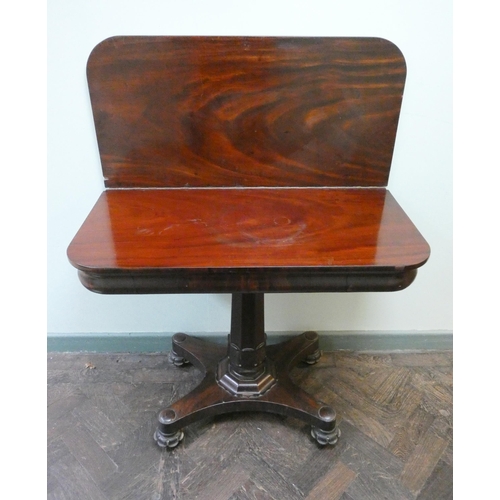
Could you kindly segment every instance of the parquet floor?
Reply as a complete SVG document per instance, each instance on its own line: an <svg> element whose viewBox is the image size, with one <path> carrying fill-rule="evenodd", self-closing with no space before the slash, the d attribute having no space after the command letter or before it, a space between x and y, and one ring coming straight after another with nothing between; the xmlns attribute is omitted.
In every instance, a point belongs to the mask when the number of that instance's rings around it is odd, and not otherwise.
<svg viewBox="0 0 500 500"><path fill-rule="evenodd" d="M260 499L293 500L297 499L340 500L443 500L452 498L452 351L403 353L362 353L339 351L324 353L316 366L295 368L293 377L299 385L336 409L342 435L337 446L320 448L310 436L308 426L297 420L266 414L239 414L206 420L188 427L183 442L174 450L159 449L153 439L157 412L195 386L201 378L194 366L176 368L168 362L167 354L48 354L48 499L89 500L143 500L178 499L227 500Z"/></svg>

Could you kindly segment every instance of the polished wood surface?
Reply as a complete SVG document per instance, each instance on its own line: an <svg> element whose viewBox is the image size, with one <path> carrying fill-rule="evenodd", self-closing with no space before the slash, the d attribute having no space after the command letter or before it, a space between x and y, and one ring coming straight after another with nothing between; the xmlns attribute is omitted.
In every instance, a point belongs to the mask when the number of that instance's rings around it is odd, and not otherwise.
<svg viewBox="0 0 500 500"><path fill-rule="evenodd" d="M68 255L72 264L86 274L108 274L110 279L120 271L132 276L134 272L149 276L170 270L182 272L196 271L212 278L218 271L230 279L238 272L254 276L254 289L259 289L258 276L262 275L262 286L268 290L265 274L279 271L282 278L302 270L303 279L312 283L320 272L323 276L322 287L330 274L367 271L372 274L377 270L391 274L414 269L424 264L429 255L429 246L390 193L385 188L365 189L348 189L281 188L277 189L166 189L107 190L103 193L68 249ZM293 289L293 279L288 286Z"/></svg>
<svg viewBox="0 0 500 500"><path fill-rule="evenodd" d="M388 291L406 288L429 255L429 247L388 191L387 185L406 72L404 59L398 48L385 39L374 38L205 37L112 37L98 44L90 56L87 67L89 87L106 188L67 252L84 285L95 292L111 293Z"/></svg>
<svg viewBox="0 0 500 500"><path fill-rule="evenodd" d="M155 190L107 190L102 195L69 248L69 258L76 267L83 270L116 269L208 268L313 267L420 267L429 255L428 245L390 193L384 189L229 189L224 190L204 189Z"/></svg>
<svg viewBox="0 0 500 500"><path fill-rule="evenodd" d="M88 61L88 79L106 187L271 186L387 186L406 72L405 61L398 48L386 40L374 38L204 37L114 37L104 41L95 48Z"/></svg>
<svg viewBox="0 0 500 500"><path fill-rule="evenodd" d="M103 293L233 293L231 330L227 347L215 346L181 333L174 336L170 360L179 367L190 361L207 375L199 387L159 413L155 440L160 447L177 447L184 437L183 427L202 418L232 411L262 411L297 417L311 425L311 434L320 445L336 444L340 436L334 408L306 394L289 379L288 372L296 362L316 363L320 355L318 335L312 331L267 350L264 328L264 292L315 292L392 291L407 288L429 256L429 246L386 188L390 169L406 71L403 56L391 42L376 38L114 37L99 44L88 59L88 81L106 189L68 248L69 261L78 269L81 282L90 290Z"/></svg>

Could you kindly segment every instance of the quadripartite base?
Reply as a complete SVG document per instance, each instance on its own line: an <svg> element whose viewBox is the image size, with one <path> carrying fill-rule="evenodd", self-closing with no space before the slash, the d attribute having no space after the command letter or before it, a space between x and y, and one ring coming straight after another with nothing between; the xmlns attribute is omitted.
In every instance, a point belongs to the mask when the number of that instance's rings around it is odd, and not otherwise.
<svg viewBox="0 0 500 500"><path fill-rule="evenodd" d="M267 412L298 418L311 425L311 434L321 445L336 444L340 435L336 422L336 415L334 409L322 402L317 400L293 383L289 376L290 370L300 362L314 364L319 358L318 335L314 332L307 332L280 344L265 346L266 355L257 372L239 374L236 368L229 362L228 347L183 334L175 334L170 359L178 366L189 362L205 373L203 380L192 392L160 412L158 426L154 436L158 446L173 448L183 439L183 427L204 418L234 412L258 411Z"/></svg>

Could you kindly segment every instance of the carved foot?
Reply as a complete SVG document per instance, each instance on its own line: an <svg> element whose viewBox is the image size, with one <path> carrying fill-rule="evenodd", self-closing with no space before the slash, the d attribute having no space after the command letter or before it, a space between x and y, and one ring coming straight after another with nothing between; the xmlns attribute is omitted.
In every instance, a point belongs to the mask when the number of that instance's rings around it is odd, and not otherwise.
<svg viewBox="0 0 500 500"><path fill-rule="evenodd" d="M177 430L171 433L166 433L161 430L159 425L154 434L154 438L157 443L159 447L166 448L173 448L177 446L182 440L184 436L182 429ZM176 419L176 414L174 410L170 409L165 409L160 412L158 419L160 424L168 424L172 422Z"/></svg>
<svg viewBox="0 0 500 500"><path fill-rule="evenodd" d="M329 430L325 430L315 426L312 426L311 430L311 434L314 439L321 445L328 445L326 444L334 445L337 443L340 436L340 430L335 423L336 419L336 414L334 410L329 406L322 406L318 411L318 415L321 420L326 423L334 423L333 429Z"/></svg>
<svg viewBox="0 0 500 500"><path fill-rule="evenodd" d="M307 356L304 360L305 363L309 365L313 365L317 363L321 357L322 353L319 349L318 350L311 354Z"/></svg>
<svg viewBox="0 0 500 500"><path fill-rule="evenodd" d="M308 331L303 334L304 339L311 343L311 346L314 350L308 355L302 361L309 365L313 365L317 363L320 358L322 354L318 347L319 341L319 337L317 332L312 331Z"/></svg>
<svg viewBox="0 0 500 500"><path fill-rule="evenodd" d="M321 445L328 445L326 444L335 445L337 442L341 435L340 428L339 430L337 426L333 431L324 431L316 427L312 426L311 430L311 434L313 438L315 438L317 442Z"/></svg>
<svg viewBox="0 0 500 500"><path fill-rule="evenodd" d="M181 367L185 365L189 364L189 361L182 356L178 355L177 355L172 349L169 354L169 359L171 363L178 367Z"/></svg>
<svg viewBox="0 0 500 500"><path fill-rule="evenodd" d="M176 432L171 434L166 434L162 433L158 428L154 434L154 438L158 446L164 448L173 448L177 446L181 442L184 437L184 434L182 430Z"/></svg>

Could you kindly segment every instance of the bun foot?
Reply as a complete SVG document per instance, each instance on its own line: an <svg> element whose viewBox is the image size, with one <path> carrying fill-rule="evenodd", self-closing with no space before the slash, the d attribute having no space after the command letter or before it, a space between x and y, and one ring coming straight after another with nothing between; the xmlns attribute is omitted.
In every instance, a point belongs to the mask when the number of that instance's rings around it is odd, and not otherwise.
<svg viewBox="0 0 500 500"><path fill-rule="evenodd" d="M336 445L341 435L340 428L336 427L331 431L325 431L314 426L312 426L311 430L311 434L314 439L322 446L329 445Z"/></svg>
<svg viewBox="0 0 500 500"><path fill-rule="evenodd" d="M174 448L184 439L184 434L182 430L180 430L171 434L163 434L158 428L154 434L154 438L158 446L162 448Z"/></svg>
<svg viewBox="0 0 500 500"><path fill-rule="evenodd" d="M159 425L154 434L154 438L157 443L159 447L166 448L175 448L182 440L184 436L182 429L175 430L172 432L164 432L161 425L170 424L176 420L176 414L174 410L170 409L166 409L161 411L158 419L159 421Z"/></svg>

